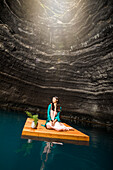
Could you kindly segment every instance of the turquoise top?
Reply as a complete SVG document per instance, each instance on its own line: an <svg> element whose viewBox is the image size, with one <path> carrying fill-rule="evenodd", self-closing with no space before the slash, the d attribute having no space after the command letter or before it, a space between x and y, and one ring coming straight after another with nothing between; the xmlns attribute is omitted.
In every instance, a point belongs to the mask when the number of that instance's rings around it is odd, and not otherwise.
<svg viewBox="0 0 113 170"><path fill-rule="evenodd" d="M51 103L50 103L47 110L47 119L45 125L41 125L46 127L46 124L51 120L52 120L50 115L51 107ZM60 112L62 111L62 107L60 107L60 111L58 112L57 113L57 114L54 119L55 120L56 118L58 122L62 121L60 119Z"/></svg>

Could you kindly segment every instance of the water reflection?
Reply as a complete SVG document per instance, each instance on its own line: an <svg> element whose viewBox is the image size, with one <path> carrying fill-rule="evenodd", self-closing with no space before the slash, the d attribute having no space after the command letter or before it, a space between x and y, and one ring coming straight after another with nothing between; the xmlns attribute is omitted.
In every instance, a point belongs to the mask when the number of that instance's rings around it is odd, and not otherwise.
<svg viewBox="0 0 113 170"><path fill-rule="evenodd" d="M43 144L42 145L40 153L41 157L42 164L41 165L40 170L44 170L46 165L46 163L50 163L53 159L55 154L56 147L56 143L57 144L63 145L63 143L57 142L49 142L45 141L41 143Z"/></svg>
<svg viewBox="0 0 113 170"><path fill-rule="evenodd" d="M23 144L21 148L16 151L16 153L23 152L24 154L23 155L25 156L30 155L31 151L33 147L33 144L31 139L29 139L28 138L27 143Z"/></svg>

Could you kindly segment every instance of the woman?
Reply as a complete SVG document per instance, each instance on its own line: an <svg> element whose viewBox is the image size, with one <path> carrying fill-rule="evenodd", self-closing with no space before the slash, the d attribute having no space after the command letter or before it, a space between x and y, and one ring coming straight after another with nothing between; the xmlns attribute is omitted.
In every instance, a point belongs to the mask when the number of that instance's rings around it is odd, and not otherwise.
<svg viewBox="0 0 113 170"><path fill-rule="evenodd" d="M60 113L62 109L59 105L58 102L59 104L58 96L57 98L56 96L52 98L52 103L49 104L47 112L47 120L45 125L47 129L53 129L59 131L64 131L69 130L74 128L71 127L67 127L61 123L60 118Z"/></svg>

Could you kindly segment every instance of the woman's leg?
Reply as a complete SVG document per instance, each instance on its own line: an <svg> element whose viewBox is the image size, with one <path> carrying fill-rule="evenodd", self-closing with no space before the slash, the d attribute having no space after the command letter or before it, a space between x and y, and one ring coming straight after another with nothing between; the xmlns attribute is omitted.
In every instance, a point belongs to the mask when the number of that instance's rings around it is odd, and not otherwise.
<svg viewBox="0 0 113 170"><path fill-rule="evenodd" d="M50 122L49 121L46 125L46 128L49 129L54 129Z"/></svg>
<svg viewBox="0 0 113 170"><path fill-rule="evenodd" d="M58 131L64 131L69 130L65 127L67 126L65 126L59 122L56 122L54 126L54 129Z"/></svg>
<svg viewBox="0 0 113 170"><path fill-rule="evenodd" d="M46 128L49 129L53 129L59 131L65 130L64 129L62 126L60 126L59 122L56 122L54 126L50 124L52 123L48 122L46 125Z"/></svg>
<svg viewBox="0 0 113 170"><path fill-rule="evenodd" d="M54 126L55 130L59 131L63 131L74 130L74 128L70 127L66 127L63 123L59 122L56 122L55 127Z"/></svg>
<svg viewBox="0 0 113 170"><path fill-rule="evenodd" d="M62 125L64 124L60 122L56 122L54 126L50 124L52 123L48 122L46 125L46 128L49 129L53 129L59 131L64 131L73 130L73 128L71 127L67 127L64 125Z"/></svg>

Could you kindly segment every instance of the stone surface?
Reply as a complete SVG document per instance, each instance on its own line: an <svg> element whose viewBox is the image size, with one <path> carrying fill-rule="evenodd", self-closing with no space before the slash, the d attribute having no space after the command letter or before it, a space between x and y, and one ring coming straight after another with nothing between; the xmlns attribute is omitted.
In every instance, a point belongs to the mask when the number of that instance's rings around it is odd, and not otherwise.
<svg viewBox="0 0 113 170"><path fill-rule="evenodd" d="M28 109L37 111L41 111L45 114L47 106L50 102L50 98L55 95L59 96L63 111L62 115L90 119L94 119L107 124L113 124L113 0L77 0L61 0L40 0L0 0L0 78L0 107L5 108L21 109L23 110Z"/></svg>

